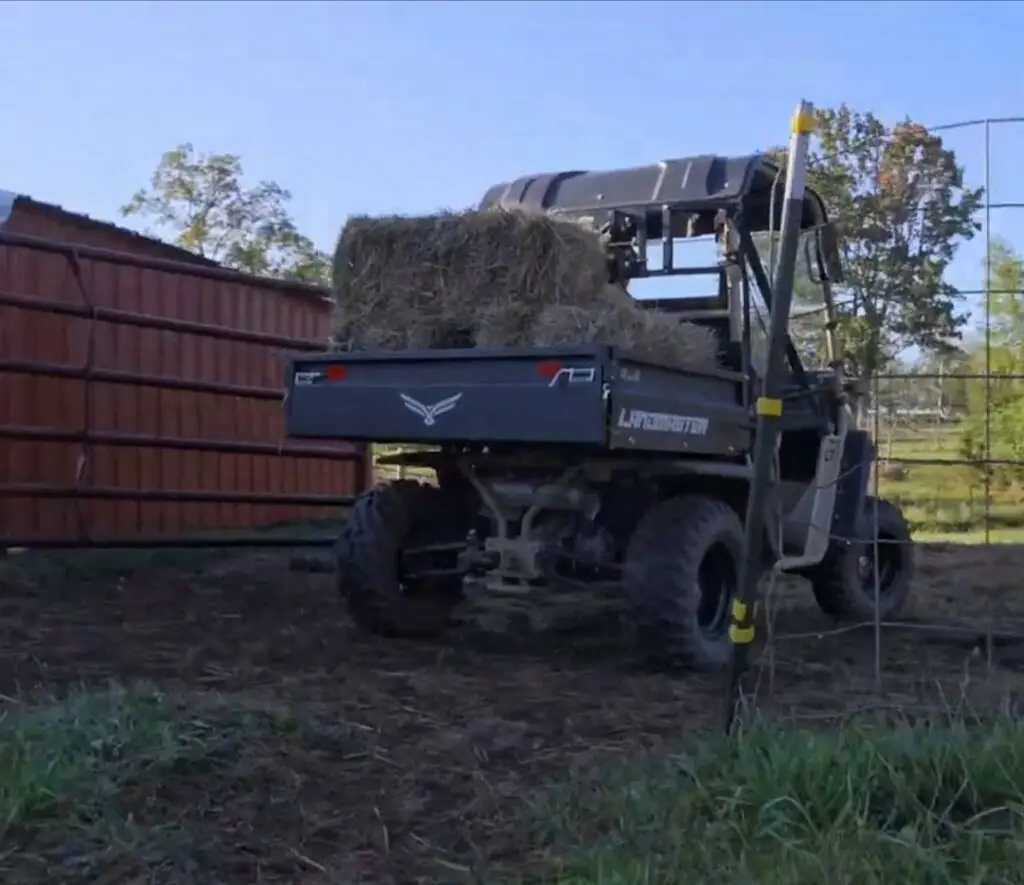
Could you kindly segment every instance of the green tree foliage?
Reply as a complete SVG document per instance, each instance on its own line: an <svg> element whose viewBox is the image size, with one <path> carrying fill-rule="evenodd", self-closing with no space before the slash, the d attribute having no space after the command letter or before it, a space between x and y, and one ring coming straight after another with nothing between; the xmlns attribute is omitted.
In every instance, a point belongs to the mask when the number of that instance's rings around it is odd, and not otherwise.
<svg viewBox="0 0 1024 885"><path fill-rule="evenodd" d="M968 348L958 347L938 352L924 353L915 364L915 369L918 373L929 376L926 387L929 391L930 405L940 407L950 414L961 415L966 411L970 387L970 383L964 376L976 371L972 365L972 357Z"/></svg>
<svg viewBox="0 0 1024 885"><path fill-rule="evenodd" d="M982 191L965 187L963 169L941 138L909 120L889 128L872 114L856 112L845 106L817 111L816 142L809 156L809 181L825 201L831 217L839 223L846 281L837 292L839 325L852 369L865 376L882 369L901 349L914 345L927 351L948 351L959 338L967 316L960 311L963 296L943 277L960 243L972 237L980 228L974 217L982 199Z"/></svg>
<svg viewBox="0 0 1024 885"><path fill-rule="evenodd" d="M989 256L986 266L986 286L988 309L984 309L979 324L979 333L985 334L985 313L987 313L990 342L995 354L1019 353L1024 344L1024 302L1021 295L1024 290L1024 259L1004 240L993 237L989 250Z"/></svg>
<svg viewBox="0 0 1024 885"><path fill-rule="evenodd" d="M148 221L146 232L233 269L262 276L270 276L323 285L329 281L329 260L297 229L287 207L292 195L273 181L261 181L250 187L245 184L241 157L231 154L197 154L191 144L183 144L165 153L150 178L149 187L138 190L122 209L123 217Z"/></svg>
<svg viewBox="0 0 1024 885"><path fill-rule="evenodd" d="M990 377L985 381L977 380L967 384L967 416L962 425L961 448L964 457L979 461L986 458L1024 462L1024 382L1012 376L1024 376L1024 259L1003 240L992 240L986 265L988 300L988 343L986 347L983 317L977 338L966 362L966 372ZM1004 482L1018 481L1024 477L1024 467L1005 465L992 470L993 477Z"/></svg>

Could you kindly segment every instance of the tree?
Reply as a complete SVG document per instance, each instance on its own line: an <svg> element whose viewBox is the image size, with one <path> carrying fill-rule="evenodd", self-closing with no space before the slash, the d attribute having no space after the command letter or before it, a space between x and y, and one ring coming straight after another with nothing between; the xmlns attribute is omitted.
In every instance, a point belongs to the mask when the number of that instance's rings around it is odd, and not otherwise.
<svg viewBox="0 0 1024 885"><path fill-rule="evenodd" d="M959 338L967 317L959 311L964 297L943 277L961 242L972 238L981 226L974 220L984 191L967 187L953 151L946 148L941 138L908 119L889 129L871 113L854 112L845 105L817 111L817 142L809 156L809 182L824 200L831 218L838 222L847 281L837 289L839 325L853 370L863 375L872 375L908 345L939 352L950 349Z"/></svg>
<svg viewBox="0 0 1024 885"><path fill-rule="evenodd" d="M148 187L138 190L121 210L124 218L137 217L150 222L146 232L233 269L258 275L276 277L323 285L329 281L329 260L308 238L299 232L287 208L292 194L274 182L262 181L251 187L244 185L244 171L240 157L232 154L197 154L191 144L185 143L164 154L152 175Z"/></svg>
<svg viewBox="0 0 1024 885"><path fill-rule="evenodd" d="M951 420L962 417L968 408L969 382L964 376L974 373L970 349L962 346L942 351L922 354L914 367L918 373L929 376L929 383L925 385L926 395L933 405L944 411Z"/></svg>
<svg viewBox="0 0 1024 885"><path fill-rule="evenodd" d="M1024 259L1004 241L996 239L990 245L986 266L988 299L987 337L984 317L979 323L978 336L968 358L966 372L988 376L987 384L977 381L967 384L967 416L961 430L961 453L972 461L990 458L1023 462L1019 465L1004 465L991 472L997 479L1008 482L1024 478L1024 391L1020 377L1024 375Z"/></svg>
<svg viewBox="0 0 1024 885"><path fill-rule="evenodd" d="M1024 261L1007 242L999 238L992 238L989 249L989 256L986 266L987 282L986 286L988 306L979 323L979 332L984 336L987 313L990 345L995 348L1008 348L1020 354L1024 347Z"/></svg>

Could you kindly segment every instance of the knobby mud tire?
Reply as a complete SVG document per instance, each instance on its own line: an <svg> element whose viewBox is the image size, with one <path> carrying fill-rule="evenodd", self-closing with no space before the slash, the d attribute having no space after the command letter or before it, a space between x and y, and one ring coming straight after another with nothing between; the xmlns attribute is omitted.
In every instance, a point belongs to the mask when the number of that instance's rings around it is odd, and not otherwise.
<svg viewBox="0 0 1024 885"><path fill-rule="evenodd" d="M724 502L712 496L688 495L655 504L640 520L627 546L624 565L624 590L633 639L646 663L661 669L698 668L717 668L730 662L731 650L728 628L732 599L735 594L744 536L742 523L736 512ZM701 622L702 585L701 570L712 554L730 571L727 582L731 585L721 605L722 620L716 622L711 633Z"/></svg>
<svg viewBox="0 0 1024 885"><path fill-rule="evenodd" d="M357 498L349 521L336 546L338 587L356 624L367 632L391 637L424 638L439 636L447 628L452 611L462 598L462 583L460 578L447 578L420 585L403 584L400 568L401 553L405 547L460 540L457 512L442 489L413 481L401 480L374 488Z"/></svg>
<svg viewBox="0 0 1024 885"><path fill-rule="evenodd" d="M876 613L873 558L869 575L862 574L861 557L873 557L875 497L865 498L863 513L863 537L869 539L864 543L832 543L822 562L808 574L817 605L824 613L837 619L856 621L874 620ZM877 499L880 574L883 590L878 599L878 615L883 620L895 616L908 600L915 569L914 555L910 530L900 509L889 501ZM893 571L887 575L887 568Z"/></svg>

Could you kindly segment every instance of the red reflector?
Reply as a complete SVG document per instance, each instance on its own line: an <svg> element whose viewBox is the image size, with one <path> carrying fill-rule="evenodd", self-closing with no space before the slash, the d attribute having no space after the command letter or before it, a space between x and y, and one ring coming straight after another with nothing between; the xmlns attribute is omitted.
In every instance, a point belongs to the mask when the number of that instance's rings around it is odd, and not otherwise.
<svg viewBox="0 0 1024 885"><path fill-rule="evenodd" d="M348 371L346 366L327 366L326 373L327 380L333 382L338 382L343 380L347 377Z"/></svg>
<svg viewBox="0 0 1024 885"><path fill-rule="evenodd" d="M546 379L551 379L558 375L565 365L557 361L543 361L538 364L537 370L540 376Z"/></svg>

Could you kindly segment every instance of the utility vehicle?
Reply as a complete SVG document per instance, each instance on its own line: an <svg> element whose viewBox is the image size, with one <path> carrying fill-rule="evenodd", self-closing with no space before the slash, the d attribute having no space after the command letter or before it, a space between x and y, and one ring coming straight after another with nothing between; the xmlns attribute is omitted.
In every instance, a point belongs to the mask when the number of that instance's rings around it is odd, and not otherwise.
<svg viewBox="0 0 1024 885"><path fill-rule="evenodd" d="M402 480L380 485L358 498L337 549L338 582L354 618L365 630L399 637L440 634L469 585L491 594L543 594L566 588L620 593L638 649L655 665L714 667L730 660L730 605L737 588L756 427L754 408L763 374L764 328L773 304L772 288L754 234L773 231L782 203L784 170L764 156L693 156L625 170L532 175L488 189L480 207L524 207L588 220L606 232L610 281L706 274L717 282L717 295L639 302L711 327L720 340L722 369L657 364L638 350L595 345L524 349L344 353L300 356L287 367L287 426L290 437L419 444L389 461L436 470L437 485ZM784 342L787 367L779 441L765 514L764 565L807 577L818 605L830 616L863 619L894 614L908 596L913 557L907 526L897 507L866 495L874 444L852 421L859 384L845 375L832 330L832 285L842 280L837 232L820 198L807 188L801 211L802 261L821 289L832 360L826 370L805 369L791 339ZM673 241L714 234L721 258L712 266L677 267ZM660 241L660 267L648 259L654 242Z"/></svg>

